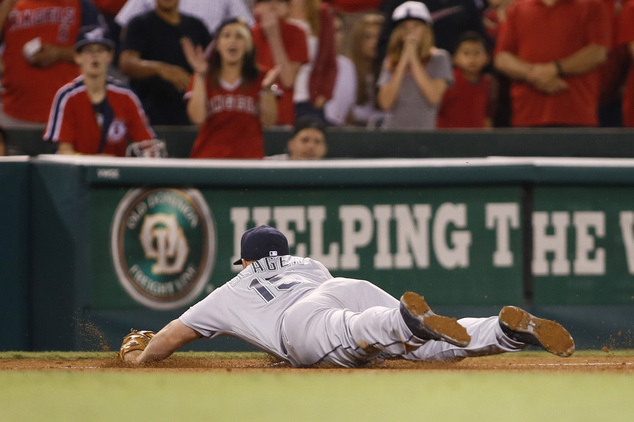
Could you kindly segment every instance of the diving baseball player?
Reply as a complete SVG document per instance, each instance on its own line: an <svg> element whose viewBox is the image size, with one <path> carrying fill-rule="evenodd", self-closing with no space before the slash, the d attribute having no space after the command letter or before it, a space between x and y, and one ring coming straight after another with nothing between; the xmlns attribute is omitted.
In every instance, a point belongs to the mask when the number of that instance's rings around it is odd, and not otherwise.
<svg viewBox="0 0 634 422"><path fill-rule="evenodd" d="M379 355L412 360L442 360L496 354L521 350L532 344L565 358L574 352L574 341L568 332L556 322L538 318L519 308L510 306L504 307L499 315L486 318L466 318L458 320L434 314L421 296L412 292L405 293L399 301L368 281L333 277L322 264L314 260L290 255L286 237L280 231L268 226L259 226L245 232L241 240L241 259L235 262L244 268L238 275L188 310L157 333L133 330L124 340L119 355L122 360L135 365L166 358L182 346L201 337L210 338L226 335L238 337L297 367L305 367L323 364L351 367L366 365Z"/></svg>

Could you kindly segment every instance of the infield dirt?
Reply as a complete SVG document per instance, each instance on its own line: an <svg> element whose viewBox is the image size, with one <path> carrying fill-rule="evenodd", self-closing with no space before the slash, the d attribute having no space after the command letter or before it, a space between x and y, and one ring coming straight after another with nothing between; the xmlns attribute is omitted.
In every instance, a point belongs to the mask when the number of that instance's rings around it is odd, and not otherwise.
<svg viewBox="0 0 634 422"><path fill-rule="evenodd" d="M173 356L165 361L141 367L133 367L123 363L113 354L113 358L87 359L46 359L30 358L14 359L10 358L0 359L0 371L48 371L52 370L69 371L173 371L184 372L228 371L279 372L315 371L334 372L374 370L381 371L495 371L518 372L541 371L574 373L605 372L634 374L634 350L613 354L608 351L563 358L540 353L528 353L517 356L507 355L470 358L457 362L413 362L401 360L388 360L375 363L364 368L294 368L283 362L278 362L268 357L258 358L205 358ZM605 352L604 356L596 355Z"/></svg>

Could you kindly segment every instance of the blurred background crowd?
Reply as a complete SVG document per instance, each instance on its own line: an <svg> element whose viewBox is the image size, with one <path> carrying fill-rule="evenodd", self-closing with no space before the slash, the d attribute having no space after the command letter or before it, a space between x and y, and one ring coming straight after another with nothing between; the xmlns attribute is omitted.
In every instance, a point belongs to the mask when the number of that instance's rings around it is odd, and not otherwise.
<svg viewBox="0 0 634 422"><path fill-rule="evenodd" d="M199 126L191 158L264 158L262 129L269 127L294 127L293 136L307 128L323 134L326 127L362 127L371 130L436 130L466 128L485 130L506 127L634 127L634 0L93 0L1 0L0 23L2 34L0 127L42 129L43 142L51 142L59 153L126 156L126 145L153 139L153 126ZM324 139L317 146L307 141L305 146L321 152L297 154L305 158L322 158L327 150Z"/></svg>

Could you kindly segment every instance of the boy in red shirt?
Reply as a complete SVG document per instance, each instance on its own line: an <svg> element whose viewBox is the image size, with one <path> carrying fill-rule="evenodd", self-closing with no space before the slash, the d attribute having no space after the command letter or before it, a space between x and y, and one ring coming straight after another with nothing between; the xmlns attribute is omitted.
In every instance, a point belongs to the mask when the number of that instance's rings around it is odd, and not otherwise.
<svg viewBox="0 0 634 422"><path fill-rule="evenodd" d="M483 37L476 32L468 31L461 36L453 56L454 70L453 68L454 84L445 93L438 112L437 123L437 128L488 128L492 127L491 111L494 98L494 82L491 76L482 72L489 62L489 55L486 49Z"/></svg>
<svg viewBox="0 0 634 422"><path fill-rule="evenodd" d="M89 27L83 30L75 47L75 60L83 74L58 90L52 105L44 139L56 143L60 154L80 154L125 156L129 140L136 142L154 139L155 135L148 123L140 102L132 91L106 75L114 54L114 42L104 36L104 30L100 27Z"/></svg>

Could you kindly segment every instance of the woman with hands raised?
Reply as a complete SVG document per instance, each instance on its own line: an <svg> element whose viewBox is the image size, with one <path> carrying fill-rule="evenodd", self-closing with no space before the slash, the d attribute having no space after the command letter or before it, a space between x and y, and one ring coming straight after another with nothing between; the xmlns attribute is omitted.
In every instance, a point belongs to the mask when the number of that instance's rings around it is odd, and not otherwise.
<svg viewBox="0 0 634 422"><path fill-rule="evenodd" d="M281 71L277 66L265 74L256 67L253 41L249 27L239 19L231 19L223 23L218 30L215 42L209 48L209 57L201 47L195 47L187 37L182 40L183 49L186 57L194 72L190 86L185 95L187 102L187 112L192 122L201 126L199 132L190 154L190 158L260 159L264 157L262 128L273 125L277 118L277 88L274 82Z"/></svg>

